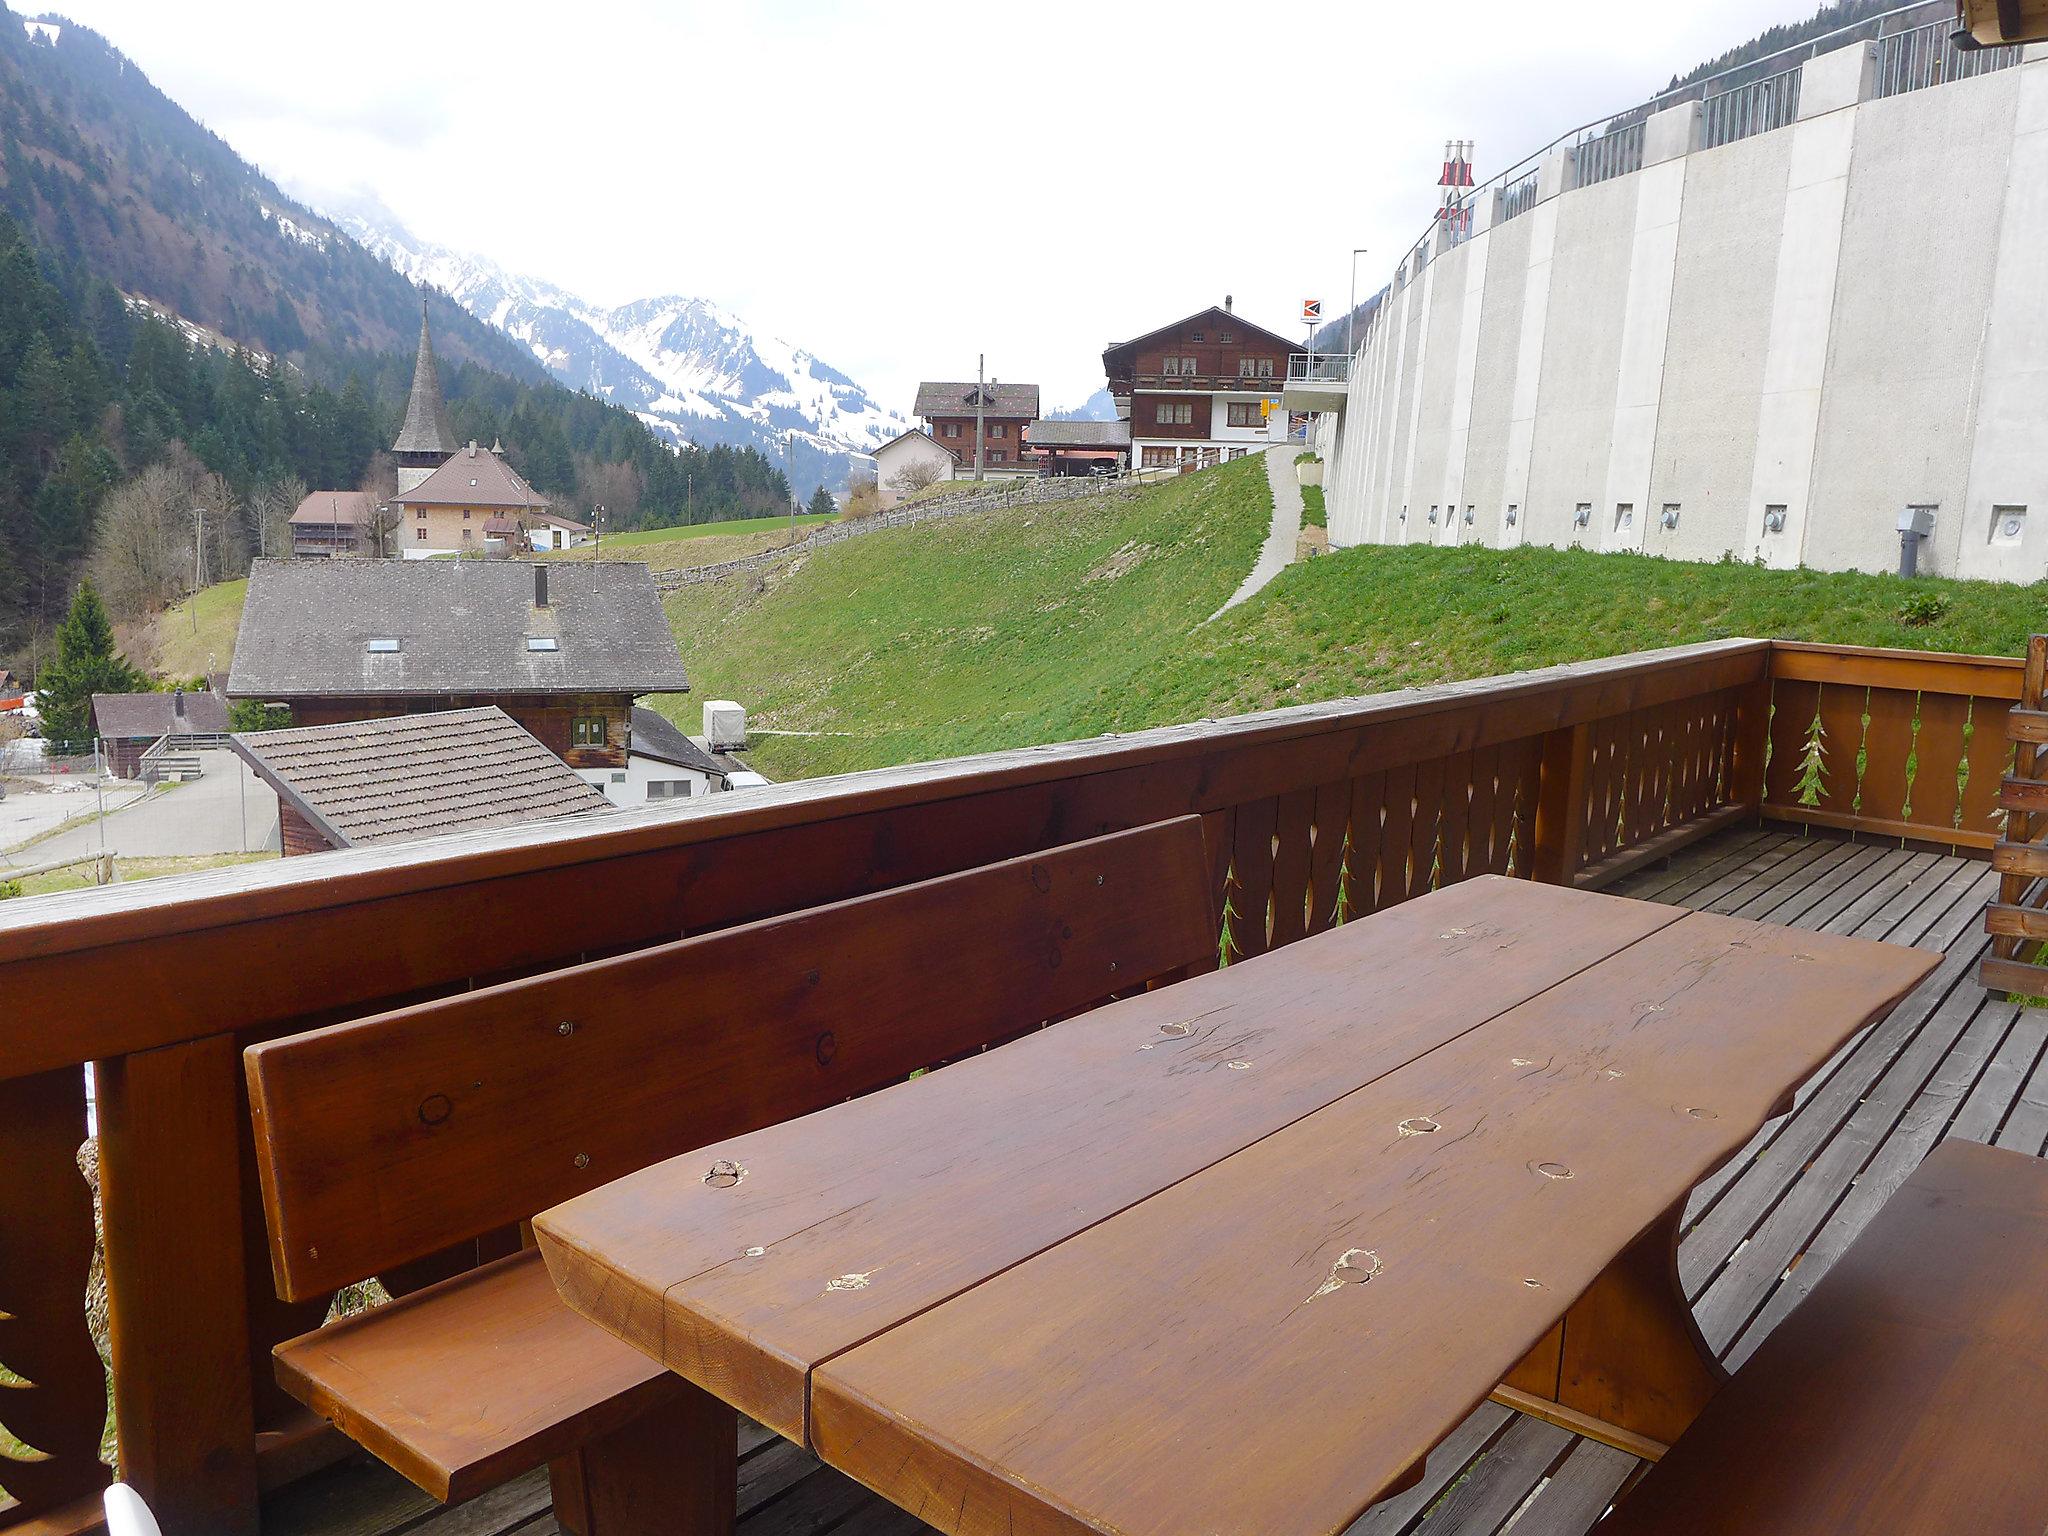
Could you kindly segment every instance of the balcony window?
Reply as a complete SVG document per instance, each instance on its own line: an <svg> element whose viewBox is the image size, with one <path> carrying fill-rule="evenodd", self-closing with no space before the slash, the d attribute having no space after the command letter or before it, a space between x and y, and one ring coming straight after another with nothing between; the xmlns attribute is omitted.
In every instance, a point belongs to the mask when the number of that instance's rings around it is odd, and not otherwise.
<svg viewBox="0 0 2048 1536"><path fill-rule="evenodd" d="M608 743L605 718L601 716L586 716L572 718L571 746L604 748Z"/></svg>
<svg viewBox="0 0 2048 1536"><path fill-rule="evenodd" d="M1155 421L1161 425L1189 425L1192 421L1192 403L1187 401L1159 401L1155 408Z"/></svg>

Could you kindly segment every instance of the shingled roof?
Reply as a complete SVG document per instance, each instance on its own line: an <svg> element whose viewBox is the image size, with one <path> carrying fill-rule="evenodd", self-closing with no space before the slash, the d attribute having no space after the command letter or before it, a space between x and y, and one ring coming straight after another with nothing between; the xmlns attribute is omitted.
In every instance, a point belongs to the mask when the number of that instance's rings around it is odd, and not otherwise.
<svg viewBox="0 0 2048 1536"><path fill-rule="evenodd" d="M236 735L231 744L280 795L337 848L406 840L434 834L607 811L612 808L604 796L496 706L482 707Z"/></svg>
<svg viewBox="0 0 2048 1536"><path fill-rule="evenodd" d="M1129 422L1123 421L1068 420L1037 420L1027 427L1025 439L1027 446L1038 448L1082 448L1127 449L1131 442Z"/></svg>
<svg viewBox="0 0 2048 1536"><path fill-rule="evenodd" d="M224 735L229 729L227 703L215 693L203 692L157 692L91 695L96 733L104 740L139 738L155 739L167 735Z"/></svg>
<svg viewBox="0 0 2048 1536"><path fill-rule="evenodd" d="M404 421L393 445L393 452L448 455L456 452L459 444L449 420L442 394L431 341L425 301L422 299L422 318L413 379Z"/></svg>
<svg viewBox="0 0 2048 1536"><path fill-rule="evenodd" d="M721 754L713 754L693 741L674 724L651 708L635 705L631 712L631 752L721 779L739 764L736 760Z"/></svg>
<svg viewBox="0 0 2048 1536"><path fill-rule="evenodd" d="M639 562L423 560L261 561L254 562L227 690L229 697L270 701L303 697L685 692L690 687L647 566ZM547 602L536 602L544 578Z"/></svg>
<svg viewBox="0 0 2048 1536"><path fill-rule="evenodd" d="M549 504L500 456L471 442L455 453L414 488L394 498L397 503L409 506L419 504L473 507L510 507L540 511Z"/></svg>
<svg viewBox="0 0 2048 1536"><path fill-rule="evenodd" d="M358 490L321 490L309 493L293 512L289 520L294 526L358 526L368 524L375 504L369 493Z"/></svg>
<svg viewBox="0 0 2048 1536"><path fill-rule="evenodd" d="M986 391L985 415L1001 418L1037 418L1040 413L1040 388L1035 384L978 384L974 381L928 381L920 383L913 410L914 416L923 417L972 415L975 410L975 396L978 389Z"/></svg>

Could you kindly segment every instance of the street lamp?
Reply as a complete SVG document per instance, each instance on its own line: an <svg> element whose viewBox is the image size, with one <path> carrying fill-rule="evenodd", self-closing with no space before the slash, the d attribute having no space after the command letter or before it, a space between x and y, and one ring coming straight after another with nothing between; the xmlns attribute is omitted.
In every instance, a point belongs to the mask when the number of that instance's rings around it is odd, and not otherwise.
<svg viewBox="0 0 2048 1536"><path fill-rule="evenodd" d="M193 598L187 601L192 630L196 634L197 625L196 604L197 593L204 584L204 524L205 508L196 506L192 511L195 521L194 579Z"/></svg>

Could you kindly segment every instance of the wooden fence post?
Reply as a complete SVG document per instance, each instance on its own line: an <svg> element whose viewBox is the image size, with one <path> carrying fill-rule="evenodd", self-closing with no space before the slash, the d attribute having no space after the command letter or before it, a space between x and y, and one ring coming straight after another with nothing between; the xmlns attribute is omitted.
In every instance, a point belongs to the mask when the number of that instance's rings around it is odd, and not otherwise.
<svg viewBox="0 0 2048 1536"><path fill-rule="evenodd" d="M101 1176L116 1420L122 1473L147 1499L169 1536L256 1536L258 1492L243 1232L244 1204L238 1118L239 1050L232 1034L220 1034L102 1062L97 1069Z"/></svg>
<svg viewBox="0 0 2048 1536"><path fill-rule="evenodd" d="M1587 776L1591 750L1591 727L1583 722L1546 733L1543 738L1532 866L1532 878L1544 883L1571 885L1583 861L1582 855Z"/></svg>

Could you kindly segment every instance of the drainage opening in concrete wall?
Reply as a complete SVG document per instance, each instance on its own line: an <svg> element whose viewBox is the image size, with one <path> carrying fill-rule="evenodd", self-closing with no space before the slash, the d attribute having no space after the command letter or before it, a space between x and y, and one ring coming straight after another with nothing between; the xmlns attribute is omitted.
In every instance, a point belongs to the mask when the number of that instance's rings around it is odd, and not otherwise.
<svg viewBox="0 0 2048 1536"><path fill-rule="evenodd" d="M1766 504L1764 518L1764 528L1767 533L1784 533L1787 521L1788 508L1786 504Z"/></svg>
<svg viewBox="0 0 2048 1536"><path fill-rule="evenodd" d="M1995 546L2019 546L2022 542L2027 510L2026 506L2015 504L1999 504L1993 506L1990 527L1990 542Z"/></svg>
<svg viewBox="0 0 2048 1536"><path fill-rule="evenodd" d="M1662 507L1660 517L1661 526L1666 529L1675 529L1678 524L1681 507L1679 503L1664 503Z"/></svg>
<svg viewBox="0 0 2048 1536"><path fill-rule="evenodd" d="M1630 503L1617 503L1615 511L1615 531L1620 532L1631 530L1633 526L1634 505Z"/></svg>

